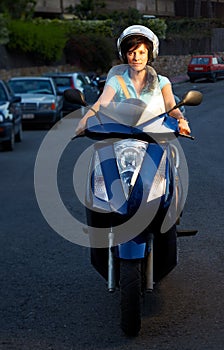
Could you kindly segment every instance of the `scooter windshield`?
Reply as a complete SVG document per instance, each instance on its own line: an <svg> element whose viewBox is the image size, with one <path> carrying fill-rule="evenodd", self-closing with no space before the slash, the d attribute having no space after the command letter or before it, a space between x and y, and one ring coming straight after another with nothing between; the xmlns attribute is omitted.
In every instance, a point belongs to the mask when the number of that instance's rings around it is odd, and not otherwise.
<svg viewBox="0 0 224 350"><path fill-rule="evenodd" d="M117 105L113 103L106 107L101 107L96 116L89 118L87 122L87 128L85 133L88 137L100 139L111 137L119 137L123 138L132 137L136 137L142 140L148 140L148 137L159 140L169 138L175 138L175 133L178 132L178 124L176 119L171 117L166 113L156 116L141 124L137 124L139 119L145 111L144 106L140 105L138 99L130 99Z"/></svg>
<svg viewBox="0 0 224 350"><path fill-rule="evenodd" d="M122 102L128 98L137 98L144 102L146 106L147 114L147 119L163 113L165 112L165 107L164 102L159 83L159 79L156 72L152 67L148 66L147 65L145 69L146 73L146 82L144 87L141 91L141 94L137 93L136 89L131 78L131 70L130 66L126 64L115 66L109 71L105 85L111 87L115 92L113 102L117 103ZM142 116L138 123L146 121ZM107 106L107 101L103 101L103 105L105 103Z"/></svg>
<svg viewBox="0 0 224 350"><path fill-rule="evenodd" d="M97 114L98 120L100 121L98 129L100 133L104 132L114 134L118 133L129 134L129 135L145 133L150 134L157 134L172 133L177 130L177 126L174 122L171 126L167 122L167 118L170 118L165 111L164 102L156 72L152 67L147 66L147 83L142 94L138 97L130 77L130 69L129 65L123 64L114 67L109 71L106 84L112 87L116 92L112 102L103 101ZM122 91L118 77L121 77L125 83L129 92L128 99ZM99 124L95 117L90 121L88 121L88 126L91 126L91 130L97 132L95 123Z"/></svg>

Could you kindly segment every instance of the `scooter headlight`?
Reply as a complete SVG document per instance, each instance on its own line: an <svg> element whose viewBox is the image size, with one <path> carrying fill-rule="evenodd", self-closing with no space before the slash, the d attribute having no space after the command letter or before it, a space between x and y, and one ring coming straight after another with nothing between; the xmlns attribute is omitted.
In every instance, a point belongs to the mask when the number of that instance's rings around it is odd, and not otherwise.
<svg viewBox="0 0 224 350"><path fill-rule="evenodd" d="M121 149L116 148L116 152L119 153L119 157L117 158L118 164L120 171L127 170L127 168L134 170L134 169L138 168L141 164L142 159L141 155L140 150L134 148L129 146L130 147L119 148Z"/></svg>
<svg viewBox="0 0 224 350"><path fill-rule="evenodd" d="M134 185L138 175L147 147L147 143L140 141L130 139L126 140L119 141L114 144L114 149L116 157L117 164L119 172L122 182L122 184L126 198L128 198L130 194L131 190Z"/></svg>

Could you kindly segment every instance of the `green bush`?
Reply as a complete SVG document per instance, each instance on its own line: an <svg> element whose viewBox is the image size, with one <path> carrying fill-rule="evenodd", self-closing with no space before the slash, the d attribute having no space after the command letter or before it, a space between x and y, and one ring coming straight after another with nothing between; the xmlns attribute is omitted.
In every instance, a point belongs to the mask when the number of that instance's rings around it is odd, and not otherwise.
<svg viewBox="0 0 224 350"><path fill-rule="evenodd" d="M32 18L34 13L37 0L1 0L0 5L0 12L7 14L10 18L17 19Z"/></svg>
<svg viewBox="0 0 224 350"><path fill-rule="evenodd" d="M190 39L210 37L211 35L211 29L214 28L223 28L224 24L223 20L214 18L213 19L203 18L198 19L188 18L180 18L182 19L171 20L173 19L167 20L167 37L170 38L181 38Z"/></svg>
<svg viewBox="0 0 224 350"><path fill-rule="evenodd" d="M152 30L158 37L160 39L164 39L166 38L167 26L167 25L164 19L154 18L156 19L141 20L141 24L146 26Z"/></svg>
<svg viewBox="0 0 224 350"><path fill-rule="evenodd" d="M115 57L115 48L111 39L106 38L100 35L94 34L81 34L72 36L67 43L65 50L65 54L67 61L67 63L80 66L84 70L89 71L93 71L97 72L102 73L108 70L112 66L112 62Z"/></svg>
<svg viewBox="0 0 224 350"><path fill-rule="evenodd" d="M33 54L35 58L39 60L40 63L49 63L57 61L61 58L63 54L63 50L65 46L66 42L65 28L56 22L50 21L29 21L13 20L9 22L9 39L8 48L12 50L19 50L24 53Z"/></svg>
<svg viewBox="0 0 224 350"><path fill-rule="evenodd" d="M100 35L106 37L113 37L113 24L112 20L109 19L105 20L82 20L74 19L76 20L65 22L67 21L61 21L61 25L65 26L67 35L70 36L77 34L95 34Z"/></svg>

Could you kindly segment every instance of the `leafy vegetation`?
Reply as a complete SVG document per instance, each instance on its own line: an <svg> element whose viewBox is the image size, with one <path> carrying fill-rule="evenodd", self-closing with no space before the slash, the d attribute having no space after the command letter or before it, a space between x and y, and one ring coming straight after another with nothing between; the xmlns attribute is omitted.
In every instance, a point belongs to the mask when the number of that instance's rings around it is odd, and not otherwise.
<svg viewBox="0 0 224 350"><path fill-rule="evenodd" d="M0 14L0 45L4 45L8 43L9 41L9 36L8 23L6 17L2 14Z"/></svg>
<svg viewBox="0 0 224 350"><path fill-rule="evenodd" d="M31 55L35 58L35 62L42 64L47 64L56 62L68 54L67 61L71 62L73 57L77 59L77 55L81 56L79 60L82 66L86 66L88 70L95 70L97 64L102 70L112 65L112 61L116 58L116 50L113 43L123 29L132 23L128 12L126 17L121 21L119 16L115 16L115 20L110 19L102 20L81 20L77 19L70 21L56 19L52 20L39 18L31 20L20 20L14 19L8 20L7 24L5 28L9 33L9 38L7 46L9 50L16 50ZM146 20L139 19L136 23L143 24L150 27L160 38L164 38L166 31L166 25L165 21L160 19Z"/></svg>
<svg viewBox="0 0 224 350"><path fill-rule="evenodd" d="M211 36L211 29L214 28L223 28L224 26L224 21L220 19L202 18L198 19L188 18L182 18L184 19L172 20L168 20L167 23L167 38L183 38L187 39L209 37Z"/></svg>
<svg viewBox="0 0 224 350"><path fill-rule="evenodd" d="M67 61L67 63L80 66L83 70L92 71L101 73L108 70L111 67L113 59L115 58L115 50L112 43L111 39L102 36L98 34L83 34L79 35L72 35L67 44L65 50L65 54ZM85 45L82 44L85 43Z"/></svg>
<svg viewBox="0 0 224 350"><path fill-rule="evenodd" d="M67 36L70 37L71 35L80 34L94 34L101 35L104 37L113 37L113 23L111 19L103 20L81 20L75 19L77 20L69 21L59 21L60 24L66 28Z"/></svg>
<svg viewBox="0 0 224 350"><path fill-rule="evenodd" d="M80 19L92 20L98 18L98 15L106 6L105 2L101 0L81 0L80 3L81 4L78 4L73 7L71 5L70 10L70 12L72 12Z"/></svg>
<svg viewBox="0 0 224 350"><path fill-rule="evenodd" d="M0 44L6 44L8 49L27 54L32 57L35 63L44 64L56 63L64 57L68 63L79 62L83 69L92 70L100 69L105 71L111 66L114 59L117 58L115 45L117 36L118 37L123 29L132 24L140 24L148 27L161 39L166 39L184 38L186 39L208 37L211 35L211 28L216 27L224 27L224 21L210 18L204 19L194 19L190 18L176 19L163 19L159 18L149 19L144 19L138 10L134 8L129 8L125 11L115 11L108 13L105 7L105 2L101 0L81 0L79 5L69 9L76 17L72 20L32 18L33 14L33 10L36 0L1 0L0 7L0 11L4 12L4 16L0 14Z"/></svg>
<svg viewBox="0 0 224 350"><path fill-rule="evenodd" d="M8 25L9 31L9 39L8 48L12 50L19 50L26 53L31 54L42 63L50 63L59 60L61 57L66 43L66 39L65 30L63 26L58 25L58 23L53 21L48 22L46 21L33 21L11 20Z"/></svg>
<svg viewBox="0 0 224 350"><path fill-rule="evenodd" d="M0 13L2 13L6 14L10 17L16 19L25 19L32 18L34 13L34 11L36 4L37 0L1 0L0 5Z"/></svg>

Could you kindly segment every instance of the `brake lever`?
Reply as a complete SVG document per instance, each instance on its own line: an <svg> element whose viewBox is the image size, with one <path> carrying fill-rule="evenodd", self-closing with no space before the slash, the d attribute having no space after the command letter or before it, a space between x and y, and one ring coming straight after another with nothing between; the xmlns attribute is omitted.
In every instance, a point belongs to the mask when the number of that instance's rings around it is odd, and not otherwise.
<svg viewBox="0 0 224 350"><path fill-rule="evenodd" d="M195 138L194 136L181 133L178 133L179 136L191 139L192 140L196 139Z"/></svg>

